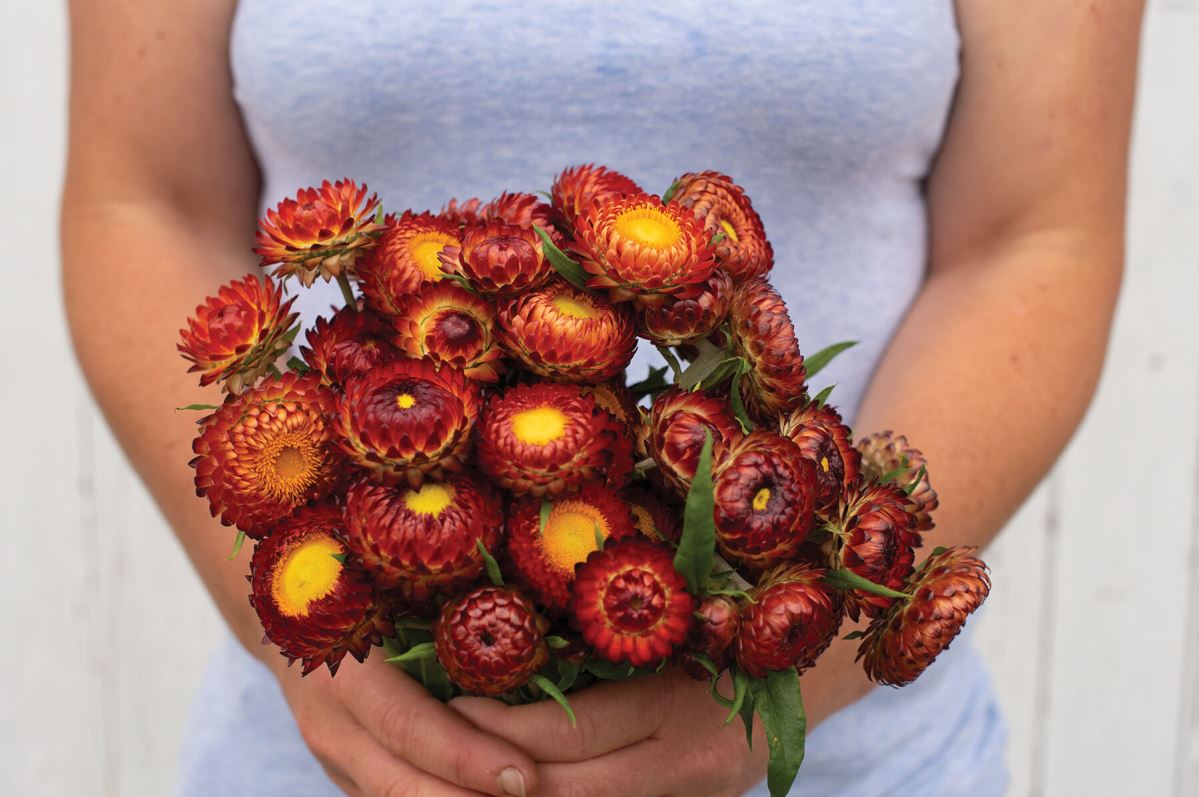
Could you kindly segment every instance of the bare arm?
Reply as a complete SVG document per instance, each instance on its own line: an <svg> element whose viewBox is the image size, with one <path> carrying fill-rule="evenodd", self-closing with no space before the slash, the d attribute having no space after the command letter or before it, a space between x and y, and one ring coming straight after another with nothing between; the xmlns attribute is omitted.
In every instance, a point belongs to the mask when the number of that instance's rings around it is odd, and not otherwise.
<svg viewBox="0 0 1199 797"><path fill-rule="evenodd" d="M260 644L262 629L247 600L246 557L227 563L234 533L210 518L205 501L197 500L189 467L196 415L172 409L190 403L219 403L216 389L201 390L174 349L179 329L198 303L226 282L258 269L251 255L258 189L257 169L232 94L227 48L234 1L74 0L71 9L71 87L69 163L62 210L65 303L77 353L94 394L133 465L148 486L232 630L245 646L277 674L306 741L337 783L351 794L451 795L520 793L514 778L536 786L534 762L510 744L479 732L378 656L360 666L346 661L335 680L322 671L301 680L274 648Z"/></svg>
<svg viewBox="0 0 1199 797"><path fill-rule="evenodd" d="M962 77L946 138L928 184L931 221L930 276L874 376L855 427L862 432L896 429L924 451L941 501L930 545L986 545L1045 474L1071 436L1091 398L1100 371L1122 270L1125 176L1141 9L1141 0L1083 4L1072 0L958 0L963 43ZM550 764L541 769L546 784L583 783L575 793L593 795L676 793L686 783L688 794L738 795L762 773L761 751L747 757L741 728L719 729L724 711L711 705L705 689L681 678L661 684L612 687L605 697L581 695L574 704L583 726L609 729L577 749L544 743L564 732L559 717L539 706L508 708L472 699L459 707L483 727L502 733ZM810 720L816 724L872 688L854 659L857 643L837 641L802 680Z"/></svg>

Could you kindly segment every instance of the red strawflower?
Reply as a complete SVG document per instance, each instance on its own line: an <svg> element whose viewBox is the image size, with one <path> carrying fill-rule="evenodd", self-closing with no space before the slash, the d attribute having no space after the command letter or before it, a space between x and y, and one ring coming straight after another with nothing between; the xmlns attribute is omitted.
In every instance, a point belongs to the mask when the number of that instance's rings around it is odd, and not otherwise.
<svg viewBox="0 0 1199 797"><path fill-rule="evenodd" d="M391 343L392 332L389 325L372 311L344 306L328 320L320 316L306 335L307 346L300 349L304 361L314 371L321 375L325 383L340 387L347 380L400 358L401 354Z"/></svg>
<svg viewBox="0 0 1199 797"><path fill-rule="evenodd" d="M568 230L572 228L576 217L586 208L595 203L603 204L627 194L639 194L642 190L628 177L605 167L586 164L565 169L555 179L551 189L552 203L559 216L560 223Z"/></svg>
<svg viewBox="0 0 1199 797"><path fill-rule="evenodd" d="M762 276L769 272L773 264L773 253L761 220L745 191L726 175L713 171L685 174L678 178L672 200L691 209L705 224L706 229L713 234L723 233L724 237L716 244L716 255L719 264L736 280Z"/></svg>
<svg viewBox="0 0 1199 797"><path fill-rule="evenodd" d="M650 455L658 465L663 477L676 491L680 497L685 497L690 488L707 433L713 436L713 467L721 459L724 450L738 441L743 435L724 397L714 393L693 392L673 387L661 393L654 399L649 420L648 443Z"/></svg>
<svg viewBox="0 0 1199 797"><path fill-rule="evenodd" d="M939 506L939 499L931 484L927 469L927 461L921 451L911 446L904 435L895 436L890 430L866 436L857 442L857 449L862 454L862 473L865 478L880 481L886 479L907 490L911 509L917 518L916 530L927 531L935 527L931 514Z"/></svg>
<svg viewBox="0 0 1199 797"><path fill-rule="evenodd" d="M727 318L733 294L733 284L731 278L722 269L717 269L695 297L672 299L656 307L639 306L637 310L637 329L641 336L660 346L681 346L707 337L719 328Z"/></svg>
<svg viewBox="0 0 1199 797"><path fill-rule="evenodd" d="M896 486L867 483L857 485L844 498L832 527L837 543L836 556L841 566L872 582L897 591L902 591L907 578L913 572L914 548L919 539L915 531L916 519L910 510L908 496ZM892 605L895 599L860 590L854 590L847 595L846 609L855 622L861 612L872 618Z"/></svg>
<svg viewBox="0 0 1199 797"><path fill-rule="evenodd" d="M531 229L499 221L494 221L472 227L464 234L461 247L447 247L441 254L443 269L448 273L460 275L467 280L476 291L488 297L510 297L541 287L549 280L554 272L549 262L545 259L541 240Z"/></svg>
<svg viewBox="0 0 1199 797"><path fill-rule="evenodd" d="M372 248L359 267L359 282L368 305L384 316L396 315L404 298L417 290L421 285L443 279L441 252L448 247L461 246L458 227L427 212L418 214L406 210L401 216L388 215L385 221L386 227L376 246Z"/></svg>
<svg viewBox="0 0 1199 797"><path fill-rule="evenodd" d="M810 403L779 418L779 432L794 442L806 458L815 465L819 489L817 505L821 510L836 506L841 497L857 482L860 474L861 456L853 446L850 429L842 423L840 415L830 406L819 407Z"/></svg>
<svg viewBox="0 0 1199 797"><path fill-rule="evenodd" d="M793 564L787 563L768 573L750 594L753 599L744 609L736 642L736 656L738 664L745 672L754 677L765 677L768 671L796 668L801 672L810 667L833 640L840 626L843 615L841 594L822 581L825 571L807 564Z"/></svg>
<svg viewBox="0 0 1199 797"><path fill-rule="evenodd" d="M765 279L756 278L737 284L732 301L729 324L734 352L751 365L739 384L746 408L758 421L767 422L801 405L804 400L806 371L786 305L775 290Z"/></svg>
<svg viewBox="0 0 1199 797"><path fill-rule="evenodd" d="M530 601L514 589L489 585L481 587L446 604L433 628L435 651L451 680L467 693L488 696L498 696L519 688L547 662L549 653L543 636L548 625Z"/></svg>
<svg viewBox="0 0 1199 797"><path fill-rule="evenodd" d="M428 359L434 363L448 365L463 371L467 377L484 382L496 382L506 369L500 358L502 353L495 336L495 310L492 304L453 282L445 281L426 284L400 302L393 323L396 332L394 340L396 346L411 357Z"/></svg>

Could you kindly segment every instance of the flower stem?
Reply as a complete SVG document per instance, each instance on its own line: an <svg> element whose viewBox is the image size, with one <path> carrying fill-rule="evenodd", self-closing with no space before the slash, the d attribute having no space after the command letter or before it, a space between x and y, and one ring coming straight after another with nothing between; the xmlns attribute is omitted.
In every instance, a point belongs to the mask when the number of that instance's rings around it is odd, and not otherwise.
<svg viewBox="0 0 1199 797"><path fill-rule="evenodd" d="M353 290L348 277L344 271L338 274L336 279L347 305L353 313L357 311L357 301L354 295Z"/></svg>

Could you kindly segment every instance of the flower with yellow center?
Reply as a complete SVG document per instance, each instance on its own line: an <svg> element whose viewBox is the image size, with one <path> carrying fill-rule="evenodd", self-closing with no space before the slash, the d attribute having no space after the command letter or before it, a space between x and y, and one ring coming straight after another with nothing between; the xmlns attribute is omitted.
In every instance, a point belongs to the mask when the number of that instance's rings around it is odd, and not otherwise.
<svg viewBox="0 0 1199 797"><path fill-rule="evenodd" d="M396 590L409 601L424 602L440 594L448 595L481 577L485 564L476 544L481 540L488 551L497 551L501 547L504 518L500 496L485 482L468 474L450 474L442 481L425 481L419 488L379 485L364 480L353 484L345 496L346 527L344 535L347 545L378 585Z"/></svg>
<svg viewBox="0 0 1199 797"><path fill-rule="evenodd" d="M565 169L556 177L551 189L552 203L564 228L569 230L574 227L576 217L586 208L597 202L602 204L626 194L638 194L642 191L631 179L620 173L595 164L586 164Z"/></svg>
<svg viewBox="0 0 1199 797"><path fill-rule="evenodd" d="M254 384L288 348L297 314L290 312L294 298L283 300L281 287L269 279L261 280L253 274L220 287L217 297L209 297L187 321L188 327L180 331L181 342L176 346L184 358L193 364L188 372L199 372L201 386L221 381L226 392L237 393Z"/></svg>
<svg viewBox="0 0 1199 797"><path fill-rule="evenodd" d="M271 524L305 504L327 497L339 483L344 461L327 420L334 408L334 396L320 384L318 375L301 376L289 372L236 397L231 397L203 423L202 431L193 444L196 492L208 498L213 515L256 538L266 534Z"/></svg>
<svg viewBox="0 0 1199 797"><path fill-rule="evenodd" d="M383 316L397 314L404 299L424 284L438 281L443 278L441 255L444 249L461 246L458 226L428 212L417 214L406 210L400 217L388 215L384 231L377 244L363 260L358 269L359 281L368 304Z"/></svg>
<svg viewBox="0 0 1199 797"><path fill-rule="evenodd" d="M577 489L584 482L606 480L613 487L623 486L630 476L632 467L632 441L623 425L578 386L562 383L536 383L515 386L490 398L476 428L476 465L494 482L517 495L556 495Z"/></svg>
<svg viewBox="0 0 1199 797"><path fill-rule="evenodd" d="M690 298L701 292L716 266L714 249L710 242L711 235L691 210L676 203L664 205L658 197L639 193L626 195L603 203L595 202L582 211L575 222L576 239L570 248L581 257L583 267L591 276L587 287L608 288L613 301L633 299L644 305L659 305L671 298Z"/></svg>
<svg viewBox="0 0 1199 797"><path fill-rule="evenodd" d="M555 280L539 290L528 292L500 305L497 316L500 343L507 352L534 373L561 381L596 383L610 379L625 368L635 352L636 342L631 313L623 306L615 306L600 297L578 289L561 280Z"/></svg>
<svg viewBox="0 0 1199 797"><path fill-rule="evenodd" d="M509 557L520 577L532 587L546 604L561 609L567 606L576 566L583 563L591 553L599 549L600 541L622 539L637 534L630 507L616 492L600 483L593 482L586 485L577 493L555 499L550 505L548 515L542 528L542 501L535 499L526 499L514 503L508 518L509 539L508 546Z"/></svg>
<svg viewBox="0 0 1199 797"><path fill-rule="evenodd" d="M681 535L681 509L668 503L663 494L635 485L622 491L621 495L630 506L637 530L644 536L650 539L665 542L677 543Z"/></svg>
<svg viewBox="0 0 1199 797"><path fill-rule="evenodd" d="M760 429L751 433L732 446L715 470L713 489L715 504L714 516L718 549L732 562L759 569L793 558L800 549L813 525L817 485L815 469L791 441L770 431Z"/></svg>
<svg viewBox="0 0 1199 797"><path fill-rule="evenodd" d="M343 524L340 509L329 504L303 508L284 521L266 538L257 544L251 562L251 603L257 613L267 636L290 660L301 659L305 675L324 663L334 673L347 652L362 662L371 647L394 633L389 620L391 606L379 601L365 574L345 559L346 550L339 538Z"/></svg>
<svg viewBox="0 0 1199 797"><path fill-rule="evenodd" d="M351 460L373 474L377 481L393 484L403 482L417 488L427 475L436 479L446 472L461 472L470 438L470 432L482 404L479 385L451 366L437 367L431 360L403 358L348 381L338 403L337 422L343 448Z"/></svg>
<svg viewBox="0 0 1199 797"><path fill-rule="evenodd" d="M254 252L261 256L262 267L276 265L274 276L280 278L295 276L307 287L318 277L327 280L352 274L363 252L375 243L374 236L383 228L374 219L379 203L376 195L367 196L367 187L346 179L332 184L325 180L320 188L303 188L294 199L285 199L260 220Z"/></svg>
<svg viewBox="0 0 1199 797"><path fill-rule="evenodd" d="M402 301L393 320L396 346L411 357L424 358L462 370L470 378L486 382L496 382L505 369L500 359L502 351L495 337L495 310L492 304L451 281L446 280L425 285Z"/></svg>
<svg viewBox="0 0 1199 797"><path fill-rule="evenodd" d="M712 234L723 233L724 238L716 244L716 257L719 264L736 280L762 276L769 272L773 264L773 252L760 217L742 188L726 175L713 171L685 174L678 178L672 202L690 208Z"/></svg>
<svg viewBox="0 0 1199 797"><path fill-rule="evenodd" d="M858 481L861 470L861 456L852 443L850 429L842 423L840 415L829 405L818 407L814 404L808 404L780 417L779 430L782 435L792 440L806 457L815 464L820 490L817 503L818 511L831 511L845 494Z"/></svg>

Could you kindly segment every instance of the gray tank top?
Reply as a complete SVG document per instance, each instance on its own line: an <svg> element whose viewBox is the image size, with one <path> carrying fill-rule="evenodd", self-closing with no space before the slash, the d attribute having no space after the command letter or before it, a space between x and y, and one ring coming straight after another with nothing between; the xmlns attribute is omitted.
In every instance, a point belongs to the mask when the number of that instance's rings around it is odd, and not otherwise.
<svg viewBox="0 0 1199 797"><path fill-rule="evenodd" d="M958 38L951 0L727 0L723 2L488 0L321 2L313 0L241 0L231 38L235 92L264 176L264 207L304 186L344 176L367 182L390 210L439 208L449 199L548 189L557 170L592 161L623 171L649 191L661 193L678 173L706 169L722 170L744 186L762 217L777 259L771 278L789 304L802 348L809 353L840 339L862 342L821 374L816 385L838 384L832 399L852 421L870 375L925 276L927 225L922 185L940 141L958 75ZM896 693L879 690L815 730L799 788L806 795L1001 794L1000 728L981 665L963 640L914 686ZM202 700L184 774L203 773L209 759L235 778L227 762L263 760L223 749L253 742L276 723L271 756L289 795L295 793L295 774L314 768L269 680L250 659L230 654L223 659L221 687ZM269 708L222 708L238 678L266 694ZM336 287L326 285L303 295L300 308L308 319L341 301ZM254 779L256 794L275 794L264 788L261 768ZM860 734L871 734L877 743L869 754ZM323 781L308 794L333 794ZM240 743L230 721L248 729ZM639 379L646 357L631 372Z"/></svg>

